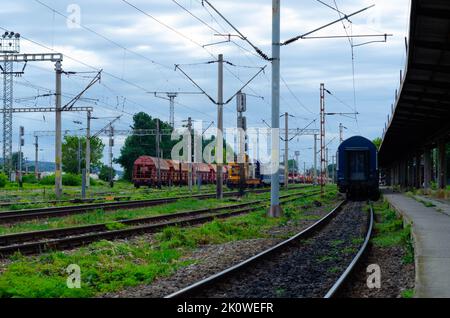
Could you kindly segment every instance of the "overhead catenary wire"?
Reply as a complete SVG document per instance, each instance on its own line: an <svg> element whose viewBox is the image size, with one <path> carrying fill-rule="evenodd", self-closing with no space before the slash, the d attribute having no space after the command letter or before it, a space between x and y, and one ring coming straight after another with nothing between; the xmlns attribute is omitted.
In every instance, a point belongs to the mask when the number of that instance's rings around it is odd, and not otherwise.
<svg viewBox="0 0 450 318"><path fill-rule="evenodd" d="M255 45L234 26L222 13L218 10L207 0L202 0L202 2L206 3L210 7L236 32L240 35L240 37L252 47L258 55L262 57L263 59L267 61L271 61L271 57L270 59L267 54L266 54L259 48Z"/></svg>

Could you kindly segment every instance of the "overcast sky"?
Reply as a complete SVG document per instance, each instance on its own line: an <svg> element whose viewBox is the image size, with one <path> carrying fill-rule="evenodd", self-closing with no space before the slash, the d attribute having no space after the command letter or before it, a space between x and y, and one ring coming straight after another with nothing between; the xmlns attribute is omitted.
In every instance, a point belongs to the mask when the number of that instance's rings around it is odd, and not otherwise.
<svg viewBox="0 0 450 318"><path fill-rule="evenodd" d="M225 39L214 35L218 31L224 34L237 34L208 6L203 7L200 0L108 0L94 1L19 0L3 3L0 13L0 28L21 33L21 53L56 52L64 54L63 69L82 73L63 77L63 103L84 88L95 74L88 72L104 69L101 82L90 89L84 96L95 100L78 101L77 106L94 106L94 116L101 118L92 123L94 130L102 128L113 116L124 115L115 129L126 129L132 122L132 114L142 111L166 121L169 117L169 102L147 93L154 91L199 91L173 65L178 64L212 97L217 97L217 64L202 64L214 60L222 52L225 59L234 65L227 65L224 73L225 99L231 96L262 67L267 65L265 73L256 78L244 91L249 94L247 101L247 123L249 127L264 127L262 120L270 121L270 64L258 57L247 43L235 37L234 42L202 47ZM282 59L281 112L288 112L297 117L290 119L290 128L302 128L319 116L319 87L322 81L334 96L327 96L327 112L360 112L358 119L334 116L327 119L327 140L337 136L340 121L348 128L345 132L346 137L359 134L371 139L381 135L399 80L399 71L405 65L405 50L404 37L408 35L410 0L336 0L339 10L348 14L375 3L375 7L351 18L351 22L338 23L313 35L320 36L353 34L393 34L386 43L376 43L354 47L354 86L350 43L347 38L301 40L281 48ZM210 0L212 4L252 42L270 56L271 52L271 0ZM281 38L285 40L331 22L339 17L338 13L314 0L282 0ZM54 65L49 62L30 62L26 67L24 76L15 79L15 106L54 106L54 98L44 97L34 99L26 98L54 91ZM175 106L176 126L189 116L204 123L205 127L212 121L216 121L216 106L203 95L180 95ZM25 157L34 158L33 131L54 130L54 115L35 113L30 115L14 114L14 151L16 151L19 125L24 125L26 132ZM300 162L312 165L313 137L303 137L290 142L291 157L297 149L301 151ZM40 160L54 161L54 137L41 138ZM72 122L81 121L86 126L85 114L63 113L63 129L76 129L83 127ZM236 126L235 100L224 108L224 127ZM115 157L118 153L125 137L116 137ZM381 38L354 39L354 44L377 40ZM338 144L337 139L330 144L330 152L334 152ZM332 6L336 6L334 0L322 0ZM319 128L318 122L310 128ZM16 65L17 70L24 65Z"/></svg>

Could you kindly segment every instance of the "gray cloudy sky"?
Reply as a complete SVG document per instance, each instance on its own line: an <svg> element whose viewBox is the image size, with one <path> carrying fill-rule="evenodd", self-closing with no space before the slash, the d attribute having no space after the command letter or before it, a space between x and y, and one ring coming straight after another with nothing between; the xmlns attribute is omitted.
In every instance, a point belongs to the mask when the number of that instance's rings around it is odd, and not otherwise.
<svg viewBox="0 0 450 318"><path fill-rule="evenodd" d="M139 110L168 121L169 107L167 100L156 98L148 91L196 91L195 87L178 71L174 71L174 64L194 64L211 61L220 53L236 66L227 65L225 72L225 97L231 96L267 62L256 56L245 42L235 38L236 44L228 43L202 48L203 45L220 41L214 32L235 33L208 7L203 7L200 0L112 0L88 1L19 0L2 4L0 28L22 33L21 53L59 52L64 54L63 70L83 72L104 69L102 81L89 90L85 97L97 99L96 103L81 100L76 106L93 105L95 117L101 117L93 123L94 130L103 127L111 117L123 114L121 121L116 125L117 130L127 128L132 122L132 114ZM375 7L350 19L353 23L344 22L348 32L355 34L376 34L393 33L386 43L376 43L354 48L356 101L354 97L351 51L348 39L302 40L282 48L282 75L281 98L281 111L291 113L297 117L290 119L290 128L302 128L319 115L319 86L322 81L335 97L327 96L327 112L351 112L354 108L359 112L358 121L344 117L329 117L326 122L329 140L337 135L340 121L347 127L346 136L361 134L371 139L380 136L399 81L399 71L405 65L405 51L404 38L408 32L410 0L336 0L339 9L348 14L373 3ZM253 42L270 56L271 41L271 0L210 0L213 4ZM338 13L314 0L282 0L282 39L287 39L314 29L338 18ZM54 66L47 62L27 64L24 76L15 79L15 97L17 106L54 106L53 98L26 99L33 96L54 90ZM264 98L248 97L248 127L263 127L262 118L270 122L270 64L265 71L245 89L246 93ZM177 98L175 117L177 126L189 116L197 120L205 120L205 126L216 119L216 108L205 96L197 95L190 96L182 95ZM16 150L18 126L24 124L26 132L25 156L34 159L33 130L54 130L54 117L50 114L27 114L14 115L14 137ZM217 92L217 64L183 65L184 70L215 98ZM94 73L81 73L63 77L63 92L65 101L85 87ZM312 165L312 136L292 140L291 149L302 151L300 161ZM81 120L85 126L85 114L63 113L63 130L80 128L72 121ZM41 139L41 160L53 161L53 137ZM224 123L227 128L236 124L235 101L225 107ZM339 23L314 35L345 35L343 24ZM77 13L72 15L72 8L79 8L81 28L67 21L66 15L77 18ZM117 137L114 154L118 154L124 139ZM333 152L337 145L336 140L330 146ZM355 40L355 44L371 40L373 39ZM322 0L334 6L334 0Z"/></svg>

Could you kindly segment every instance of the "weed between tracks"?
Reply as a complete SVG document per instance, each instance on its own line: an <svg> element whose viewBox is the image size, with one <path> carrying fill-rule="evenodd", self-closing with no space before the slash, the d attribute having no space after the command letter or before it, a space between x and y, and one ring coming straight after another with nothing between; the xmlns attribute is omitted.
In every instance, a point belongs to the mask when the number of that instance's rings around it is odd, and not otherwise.
<svg viewBox="0 0 450 318"><path fill-rule="evenodd" d="M91 297L97 294L119 290L127 286L150 283L156 278L170 275L179 268L190 264L183 257L196 247L206 244L216 244L245 239L267 237L269 229L291 222L295 222L307 217L299 206L314 207L314 202L318 197L298 199L283 206L285 217L278 219L270 219L265 216L266 209L259 210L245 215L223 220L216 220L197 227L185 228L166 228L150 240L146 235L129 241L105 241L97 242L70 252L53 252L34 257L25 257L18 254L11 257L12 263L0 266L0 297ZM78 264L81 269L81 289L69 289L66 285L67 274L65 270L69 264ZM332 186L322 204L329 204L336 196L336 190Z"/></svg>
<svg viewBox="0 0 450 318"><path fill-rule="evenodd" d="M379 202L374 204L374 210L377 217L377 221L375 224L375 234L372 239L372 243L379 247L386 247L399 246L405 248L406 253L402 261L406 264L414 262L414 253L413 244L411 236L411 227L409 224L404 226L402 219L397 215L395 211L390 208L387 202Z"/></svg>
<svg viewBox="0 0 450 318"><path fill-rule="evenodd" d="M10 225L0 225L0 235L23 232L53 229L75 226L103 223L112 223L107 225L109 230L116 230L117 222L128 219L180 212L190 210L212 208L237 203L226 197L224 200L218 201L214 199L183 199L172 203L139 209L108 211L104 211L101 209L86 213L67 216L50 218L45 220L37 219ZM245 198L240 201L243 203L253 200L269 197L267 193L262 194L250 194ZM289 191L286 193L293 193L298 192L298 189ZM305 193L311 192L311 189L304 189Z"/></svg>

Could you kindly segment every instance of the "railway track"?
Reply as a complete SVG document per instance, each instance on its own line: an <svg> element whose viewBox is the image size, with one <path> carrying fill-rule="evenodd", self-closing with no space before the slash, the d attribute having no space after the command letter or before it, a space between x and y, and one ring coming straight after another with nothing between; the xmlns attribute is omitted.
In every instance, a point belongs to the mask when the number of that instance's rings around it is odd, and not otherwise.
<svg viewBox="0 0 450 318"><path fill-rule="evenodd" d="M372 231L373 221L373 211L371 207L369 214L362 213L362 203L356 203L343 201L329 213L317 222L299 233L269 249L238 264L178 291L166 296L166 298L272 298L283 297L294 298L305 297L312 298L323 297L328 298L336 295L366 249ZM357 233L359 247L355 249L353 241Z"/></svg>
<svg viewBox="0 0 450 318"><path fill-rule="evenodd" d="M27 220L34 219L65 216L86 213L100 209L107 211L122 209L133 209L160 205L175 202L182 199L187 199L191 198L200 199L214 198L217 194L213 193L209 193L207 194L203 194L180 196L156 199L138 200L111 202L105 202L70 206L52 207L8 211L0 212L0 224L10 223L14 223ZM238 195L240 192L225 192L223 197L229 197ZM270 191L270 189L257 189L250 192L253 193L262 193ZM304 189L309 187L299 187Z"/></svg>
<svg viewBox="0 0 450 318"><path fill-rule="evenodd" d="M31 254L40 253L49 250L56 250L67 249L82 246L103 239L111 240L133 236L146 233L153 233L170 226L189 226L204 223L219 218L225 218L251 212L264 206L268 200L262 199L249 202L210 209L204 209L149 217L125 220L119 221L127 228L116 230L108 230L108 223L97 224L57 229L11 234L0 236L0 256L4 257L16 252L20 252L23 254ZM280 197L283 203L299 199L317 195L321 192L315 192L306 194L302 193L289 194Z"/></svg>

